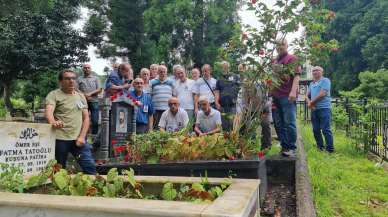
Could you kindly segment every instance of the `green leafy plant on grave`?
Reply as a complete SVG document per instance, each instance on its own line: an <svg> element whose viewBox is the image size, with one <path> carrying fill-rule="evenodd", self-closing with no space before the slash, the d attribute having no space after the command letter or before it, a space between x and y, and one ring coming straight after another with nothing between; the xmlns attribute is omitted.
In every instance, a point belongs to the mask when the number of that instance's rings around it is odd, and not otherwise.
<svg viewBox="0 0 388 217"><path fill-rule="evenodd" d="M80 173L73 174L66 170L61 168L61 166L54 161L50 161L48 166L44 171L25 180L23 176L22 170L16 167L5 164L0 164L0 168L2 172L0 175L0 191L20 193L26 192L59 195L84 196L91 196L119 198L153 199L200 202L208 202L213 200L222 195L223 192L231 183L227 180L219 185L210 185L207 177L203 178L201 182L188 185L182 183L179 189L175 189L174 183L169 182L164 184L160 194L144 194L145 187L135 179L135 173L133 169L125 170L121 171L123 175L119 175L117 168L110 169L106 177L98 175L88 175Z"/></svg>

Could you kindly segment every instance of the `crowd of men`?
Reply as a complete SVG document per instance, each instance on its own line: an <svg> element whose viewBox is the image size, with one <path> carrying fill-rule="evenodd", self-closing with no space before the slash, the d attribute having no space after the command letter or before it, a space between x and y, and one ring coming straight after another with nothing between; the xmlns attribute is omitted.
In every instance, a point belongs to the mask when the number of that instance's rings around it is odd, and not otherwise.
<svg viewBox="0 0 388 217"><path fill-rule="evenodd" d="M186 70L182 65L176 65L172 67L173 74L169 76L168 67L163 64L153 64L148 68L141 68L138 78L134 78L134 73L130 64L126 63L114 66L105 83L103 96L107 97L123 91L128 93L141 104L137 106L136 127L136 133L141 134L154 130L170 132L176 132L188 127L198 136L210 135L223 131L231 131L235 122L231 117L242 111L247 100L242 97L241 78L238 73L231 73L229 63L225 61L222 64L222 75L216 80L212 75L212 67L208 64L203 65L201 69L195 67L191 71L191 78L188 78ZM97 134L99 118L98 107L98 96L103 90L97 77L93 75L90 64L84 64L83 69L83 74L77 78L75 72L71 70L65 70L59 73L58 79L60 84L60 88L49 93L46 99L46 116L49 123L57 130L56 151L55 155L58 162L65 166L68 153L78 157L78 161L84 172L90 174L95 174L95 165L91 152L91 147L86 140L90 124L92 134ZM285 156L295 156L297 132L296 127L296 102L300 73L299 66L293 74L282 77L282 84L271 91L272 104L268 101L262 114L262 146L265 150L271 147L271 132L269 115L272 111L273 120L278 139L282 148L281 153ZM323 71L322 67L313 67L314 80L309 88L307 99L308 105L312 110L314 134L318 146L322 151L325 147L328 152L333 152L333 141L330 129L330 81L322 75ZM286 40L281 40L277 46L278 57L274 60L274 64L289 64L296 61L296 56L287 53L288 45ZM239 72L243 74L244 66L239 65ZM323 142L321 131L325 137L326 147ZM188 126L190 122L195 124Z"/></svg>

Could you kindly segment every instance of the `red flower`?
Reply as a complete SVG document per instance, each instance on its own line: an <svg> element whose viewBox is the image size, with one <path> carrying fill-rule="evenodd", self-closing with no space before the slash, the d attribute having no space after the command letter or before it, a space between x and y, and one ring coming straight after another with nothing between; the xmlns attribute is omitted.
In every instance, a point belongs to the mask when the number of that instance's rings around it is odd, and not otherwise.
<svg viewBox="0 0 388 217"><path fill-rule="evenodd" d="M251 3L254 4L258 1L256 0L251 0Z"/></svg>
<svg viewBox="0 0 388 217"><path fill-rule="evenodd" d="M112 139L111 142L111 144L114 144L112 145L117 144L117 140L116 139Z"/></svg>
<svg viewBox="0 0 388 217"><path fill-rule="evenodd" d="M267 86L272 86L272 79L267 79L266 82Z"/></svg>
<svg viewBox="0 0 388 217"><path fill-rule="evenodd" d="M248 37L247 33L242 33L242 40L244 40L248 39Z"/></svg>
<svg viewBox="0 0 388 217"><path fill-rule="evenodd" d="M260 49L259 52L258 52L260 56L266 55L265 54L265 53L264 49Z"/></svg>
<svg viewBox="0 0 388 217"><path fill-rule="evenodd" d="M125 94L121 91L119 94L119 96L123 96Z"/></svg>
<svg viewBox="0 0 388 217"><path fill-rule="evenodd" d="M230 155L229 160L236 160L235 156L231 156Z"/></svg>
<svg viewBox="0 0 388 217"><path fill-rule="evenodd" d="M339 49L335 47L333 48L331 48L331 52L337 52Z"/></svg>
<svg viewBox="0 0 388 217"><path fill-rule="evenodd" d="M265 153L263 151L259 151L261 152L258 152L258 156L260 159L265 157Z"/></svg>
<svg viewBox="0 0 388 217"><path fill-rule="evenodd" d="M124 161L127 162L129 162L130 156L131 155L127 154L124 156Z"/></svg>
<svg viewBox="0 0 388 217"><path fill-rule="evenodd" d="M137 106L141 106L141 102L140 101L136 101L135 104Z"/></svg>

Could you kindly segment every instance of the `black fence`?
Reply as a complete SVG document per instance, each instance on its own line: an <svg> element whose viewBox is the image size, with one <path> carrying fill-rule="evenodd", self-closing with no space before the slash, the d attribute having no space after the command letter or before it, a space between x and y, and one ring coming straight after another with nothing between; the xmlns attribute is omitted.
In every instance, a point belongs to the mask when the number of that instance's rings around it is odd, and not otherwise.
<svg viewBox="0 0 388 217"><path fill-rule="evenodd" d="M348 137L353 139L357 148L363 149L366 152L370 152L375 154L382 158L383 160L388 161L388 103L373 105L369 105L367 99L360 100L340 99L333 99L332 102L333 107L342 106L346 113L346 122L341 127L345 130ZM311 121L311 111L305 102L299 101L297 104L297 114L299 119L307 122Z"/></svg>

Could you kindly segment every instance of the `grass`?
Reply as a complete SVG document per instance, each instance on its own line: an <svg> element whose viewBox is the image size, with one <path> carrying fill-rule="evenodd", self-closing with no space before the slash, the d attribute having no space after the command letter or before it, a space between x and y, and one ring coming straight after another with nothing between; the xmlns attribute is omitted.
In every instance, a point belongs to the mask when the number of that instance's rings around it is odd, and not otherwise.
<svg viewBox="0 0 388 217"><path fill-rule="evenodd" d="M305 125L299 124L306 151L310 178L312 183L314 200L317 211L319 217L388 217L388 174L385 170L366 158L365 154L357 150L351 140L345 136L344 132L340 131L334 132L335 153L333 154L318 151L315 145L315 142L310 125Z"/></svg>

